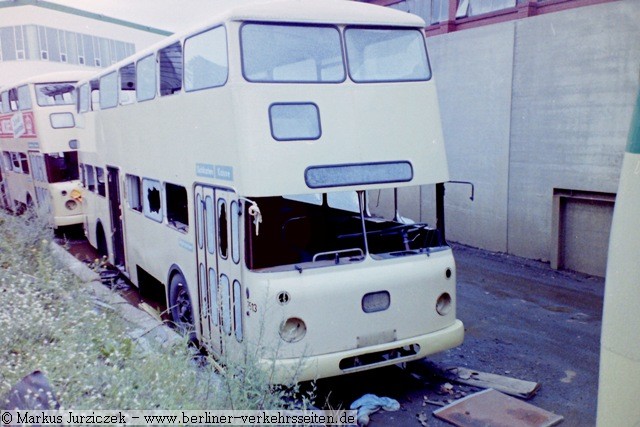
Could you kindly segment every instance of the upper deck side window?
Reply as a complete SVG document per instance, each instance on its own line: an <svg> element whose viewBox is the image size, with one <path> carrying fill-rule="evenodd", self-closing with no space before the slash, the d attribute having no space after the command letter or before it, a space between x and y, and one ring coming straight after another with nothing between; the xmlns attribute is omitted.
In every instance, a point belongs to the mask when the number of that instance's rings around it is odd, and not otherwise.
<svg viewBox="0 0 640 427"><path fill-rule="evenodd" d="M36 101L39 106L49 106L72 105L76 103L76 95L74 89L74 82L57 82L55 83L43 83L35 85Z"/></svg>
<svg viewBox="0 0 640 427"><path fill-rule="evenodd" d="M146 101L155 98L156 94L156 62L155 55L149 55L137 61L136 66L136 95L137 101Z"/></svg>
<svg viewBox="0 0 640 427"><path fill-rule="evenodd" d="M136 87L136 67L134 63L131 63L124 66L119 69L119 82L120 80L119 103L122 105L130 104L135 102L136 94L135 95Z"/></svg>
<svg viewBox="0 0 640 427"><path fill-rule="evenodd" d="M6 92L6 105L4 100L2 105L5 105L5 111L7 112L16 111L19 109L18 106L18 100L17 89L13 88ZM3 101L4 99L4 93L3 95Z"/></svg>
<svg viewBox="0 0 640 427"><path fill-rule="evenodd" d="M100 77L99 82L100 93L99 98L100 109L114 108L118 103L118 74L114 71L104 76Z"/></svg>
<svg viewBox="0 0 640 427"><path fill-rule="evenodd" d="M7 91L0 93L0 112L5 113L6 113L10 112L10 108L8 96L8 92Z"/></svg>
<svg viewBox="0 0 640 427"><path fill-rule="evenodd" d="M345 41L349 74L353 82L385 82L408 81L420 81L429 80L431 76L424 37L420 31L415 29L370 28L357 27L350 27L345 30Z"/></svg>
<svg viewBox="0 0 640 427"><path fill-rule="evenodd" d="M23 85L17 88L18 103L19 110L29 110L32 108L32 104L31 97L28 85Z"/></svg>
<svg viewBox="0 0 640 427"><path fill-rule="evenodd" d="M81 113L88 112L91 108L91 92L89 84L85 83L80 86L77 90L78 94L78 111Z"/></svg>
<svg viewBox="0 0 640 427"><path fill-rule="evenodd" d="M182 47L180 42L177 42L163 48L158 51L159 74L159 81L160 95L163 96L170 95L179 92L182 87L183 62Z"/></svg>
<svg viewBox="0 0 640 427"><path fill-rule="evenodd" d="M186 91L192 91L221 86L226 83L228 76L227 39L225 27L219 26L186 39L184 46L184 85Z"/></svg>
<svg viewBox="0 0 640 427"><path fill-rule="evenodd" d="M240 30L243 74L248 81L257 82L333 83L341 82L346 79L340 33L337 27L331 26L319 26L284 24L245 23Z"/></svg>

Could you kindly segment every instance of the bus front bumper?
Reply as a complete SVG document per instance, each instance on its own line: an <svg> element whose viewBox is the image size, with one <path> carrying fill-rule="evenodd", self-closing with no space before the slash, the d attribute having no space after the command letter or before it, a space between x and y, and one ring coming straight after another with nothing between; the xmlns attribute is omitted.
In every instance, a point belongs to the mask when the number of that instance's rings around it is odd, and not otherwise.
<svg viewBox="0 0 640 427"><path fill-rule="evenodd" d="M458 319L452 325L444 329L408 339L335 353L299 358L273 360L263 359L260 362L263 367L274 371L273 384L287 384L293 381L305 381L357 372L421 359L427 356L458 346L463 342L464 334L464 324ZM408 348L417 349L415 352L402 350ZM351 362L362 360L361 364Z"/></svg>
<svg viewBox="0 0 640 427"><path fill-rule="evenodd" d="M54 228L62 227L67 226L79 224L83 224L84 220L84 214L79 214L77 215L55 216L53 218L53 224Z"/></svg>

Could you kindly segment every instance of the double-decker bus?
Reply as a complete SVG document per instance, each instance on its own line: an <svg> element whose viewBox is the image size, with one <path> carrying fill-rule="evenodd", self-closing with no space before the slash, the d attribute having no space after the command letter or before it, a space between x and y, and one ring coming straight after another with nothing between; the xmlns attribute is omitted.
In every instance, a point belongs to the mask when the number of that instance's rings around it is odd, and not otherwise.
<svg viewBox="0 0 640 427"><path fill-rule="evenodd" d="M606 273L601 343L597 421L597 425L601 427L621 425L635 426L640 424L640 408L635 400L640 389L640 313L638 309L640 302L640 92L637 99L630 129L626 151L624 155L611 229Z"/></svg>
<svg viewBox="0 0 640 427"><path fill-rule="evenodd" d="M5 85L0 92L0 148L2 152L3 192L2 196L5 207L17 213L21 213L30 208L35 209L48 217L50 223L54 228L83 223L80 187L78 176L77 149L74 138L75 132L75 102L74 83L96 71L65 71L35 76L12 84Z"/></svg>
<svg viewBox="0 0 640 427"><path fill-rule="evenodd" d="M199 341L214 355L235 358L251 345L261 346L261 364L273 369L273 382L329 377L414 360L461 344L464 324L456 318L456 271L452 251L444 239L443 185L449 178L437 98L420 17L354 1L280 1L238 5L212 17L209 24L170 38L78 83L78 140L88 241L139 286L151 281L162 282L173 321L183 328L193 327Z"/></svg>

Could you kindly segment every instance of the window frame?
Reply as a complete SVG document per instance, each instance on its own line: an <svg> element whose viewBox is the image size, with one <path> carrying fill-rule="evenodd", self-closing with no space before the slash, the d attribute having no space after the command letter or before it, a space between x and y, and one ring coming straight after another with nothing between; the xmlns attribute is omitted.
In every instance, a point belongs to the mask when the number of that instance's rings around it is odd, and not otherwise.
<svg viewBox="0 0 640 427"><path fill-rule="evenodd" d="M222 24L204 30L188 37L183 41L182 46L183 73L182 88L186 93L226 86L229 78L229 43L227 27ZM186 75L188 66L187 61L188 42L193 39L204 34L217 30L218 29L223 29L224 40L226 73L224 81L219 84L215 84L211 86L205 86L189 89L187 87L187 83Z"/></svg>
<svg viewBox="0 0 640 427"><path fill-rule="evenodd" d="M350 80L357 84L393 83L424 82L431 81L433 78L433 71L430 64L425 35L419 28L411 27L405 27L366 25L348 25L342 30L347 72ZM349 52L349 45L347 37L347 33L351 30L368 30L407 31L405 32L413 31L419 34L421 38L422 45L424 49L425 58L428 74L427 78L423 79L355 79L351 70L351 64Z"/></svg>
<svg viewBox="0 0 640 427"><path fill-rule="evenodd" d="M239 32L240 56L240 62L242 75L245 81L251 83L280 84L340 84L345 82L348 78L348 65L346 59L346 50L344 44L342 32L339 26L334 24L317 24L258 21L244 21L240 27ZM341 80L329 80L325 81L321 80L310 81L306 80L275 80L251 79L247 76L245 62L245 49L243 41L244 36L243 30L248 25L271 26L284 26L297 27L330 28L335 29L338 35L341 55L340 54L343 74Z"/></svg>

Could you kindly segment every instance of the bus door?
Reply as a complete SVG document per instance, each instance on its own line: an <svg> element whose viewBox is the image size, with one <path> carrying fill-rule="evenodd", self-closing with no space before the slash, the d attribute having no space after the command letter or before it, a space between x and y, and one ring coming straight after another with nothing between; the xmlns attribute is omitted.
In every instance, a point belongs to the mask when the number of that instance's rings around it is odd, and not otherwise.
<svg viewBox="0 0 640 427"><path fill-rule="evenodd" d="M217 188L196 185L194 198L196 206L198 271L201 334L215 353L223 354L223 336L235 335L237 340L241 341L243 331L241 321L240 253L239 240L239 205L233 192ZM235 220L230 214L235 211Z"/></svg>
<svg viewBox="0 0 640 427"><path fill-rule="evenodd" d="M123 235L122 212L122 207L119 188L119 169L107 166L108 193L111 224L111 232L113 248L114 264L123 270L125 268L124 243Z"/></svg>
<svg viewBox="0 0 640 427"><path fill-rule="evenodd" d="M49 214L53 212L49 190L47 173L43 155L41 153L29 151L29 158L31 166L31 171L34 181L37 205L38 205L39 209Z"/></svg>

